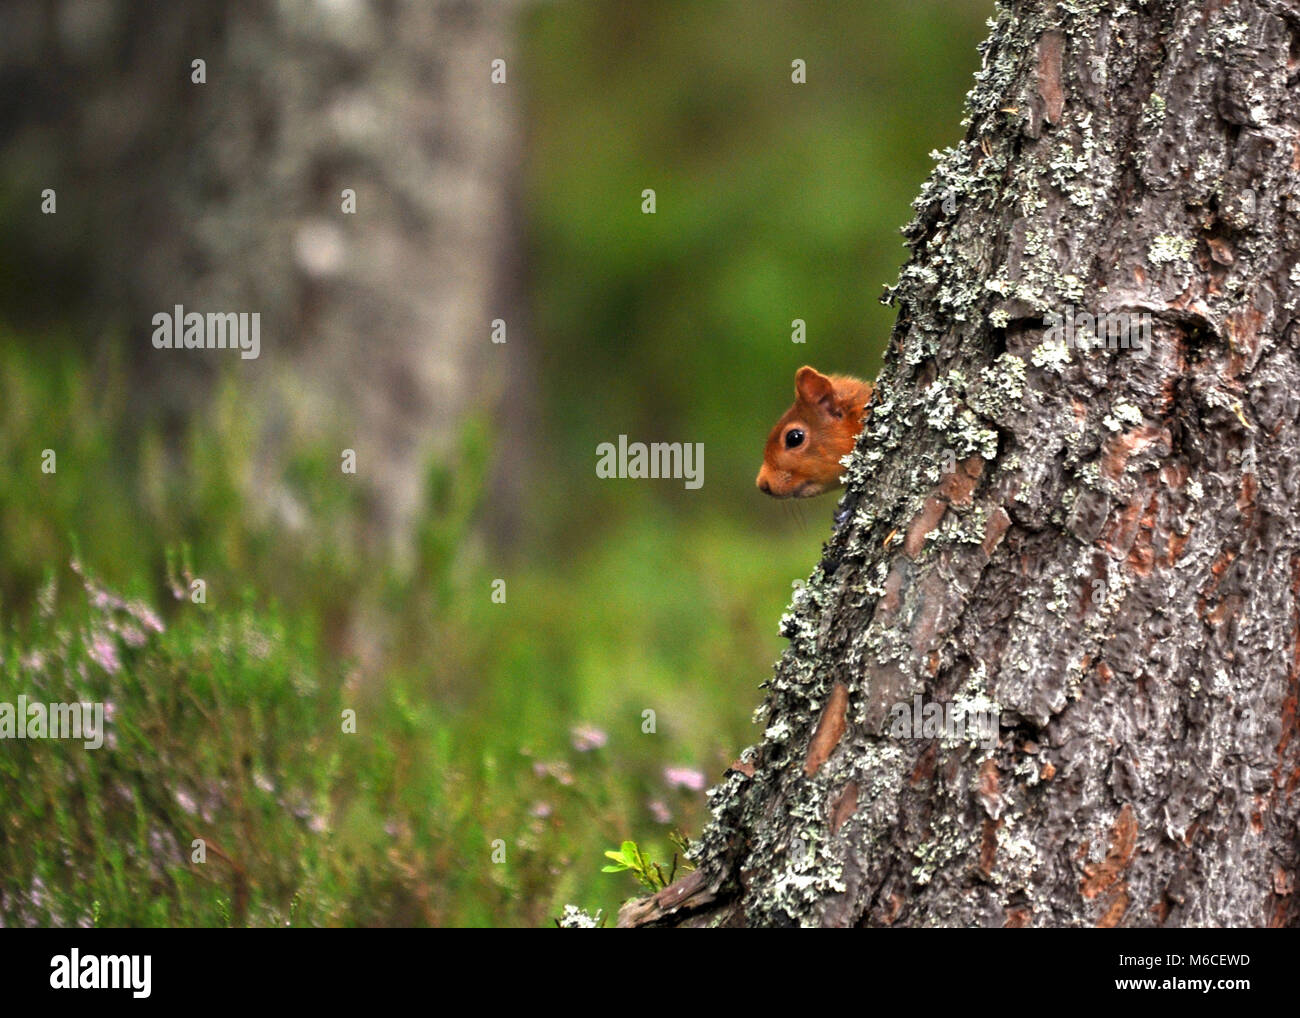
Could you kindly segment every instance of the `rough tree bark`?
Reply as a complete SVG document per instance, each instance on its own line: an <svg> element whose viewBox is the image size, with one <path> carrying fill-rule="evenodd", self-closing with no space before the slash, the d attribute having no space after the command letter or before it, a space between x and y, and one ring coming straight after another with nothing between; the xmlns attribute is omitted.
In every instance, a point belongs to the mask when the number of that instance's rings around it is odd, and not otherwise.
<svg viewBox="0 0 1300 1018"><path fill-rule="evenodd" d="M842 504L849 514L781 624L789 641L761 712L765 733L712 793L713 818L697 846L699 870L658 896L624 907L623 925L1294 926L1300 775L1297 698L1300 669L1300 357L1297 353L1300 237L1300 5L1290 0L1105 3L1026 0L999 6L969 101L966 138L941 157L906 232L913 255L891 297L901 312ZM924 701L998 710L1001 735L989 749L967 738L905 739L891 733L894 704ZM1151 325L1151 349L1061 347L1052 315L1074 316L1086 340L1086 314Z"/></svg>

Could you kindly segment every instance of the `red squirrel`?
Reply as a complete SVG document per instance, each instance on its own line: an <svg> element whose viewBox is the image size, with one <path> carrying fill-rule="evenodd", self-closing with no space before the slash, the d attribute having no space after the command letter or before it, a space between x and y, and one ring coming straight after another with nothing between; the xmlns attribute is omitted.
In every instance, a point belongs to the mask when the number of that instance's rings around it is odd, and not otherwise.
<svg viewBox="0 0 1300 1018"><path fill-rule="evenodd" d="M777 498L803 498L816 496L839 487L844 468L839 461L853 449L867 416L866 406L872 395L873 384L848 376L824 375L805 365L795 375L796 400L771 431L765 447L763 464L755 483L762 492Z"/></svg>

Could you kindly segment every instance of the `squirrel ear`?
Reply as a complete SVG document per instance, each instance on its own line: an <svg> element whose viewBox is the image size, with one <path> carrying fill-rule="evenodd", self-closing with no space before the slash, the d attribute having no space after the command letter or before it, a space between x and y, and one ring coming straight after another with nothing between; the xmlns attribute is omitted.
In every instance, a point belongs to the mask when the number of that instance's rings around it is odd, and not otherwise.
<svg viewBox="0 0 1300 1018"><path fill-rule="evenodd" d="M830 379L809 366L800 367L796 374L795 385L796 394L801 401L811 405L824 404L829 410L835 407L835 394L834 387Z"/></svg>

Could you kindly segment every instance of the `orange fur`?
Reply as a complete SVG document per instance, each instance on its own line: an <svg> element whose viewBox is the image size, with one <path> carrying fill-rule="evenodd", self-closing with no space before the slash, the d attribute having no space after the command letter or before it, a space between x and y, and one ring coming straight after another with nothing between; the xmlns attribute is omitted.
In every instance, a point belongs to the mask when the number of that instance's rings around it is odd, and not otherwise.
<svg viewBox="0 0 1300 1018"><path fill-rule="evenodd" d="M872 395L872 384L849 376L826 376L805 365L796 374L796 401L771 430L765 449L763 465L756 479L757 488L776 498L800 498L817 496L838 487L844 469L839 460L853 449L867 416L866 406ZM787 437L795 428L803 432L803 441L794 447L787 446Z"/></svg>

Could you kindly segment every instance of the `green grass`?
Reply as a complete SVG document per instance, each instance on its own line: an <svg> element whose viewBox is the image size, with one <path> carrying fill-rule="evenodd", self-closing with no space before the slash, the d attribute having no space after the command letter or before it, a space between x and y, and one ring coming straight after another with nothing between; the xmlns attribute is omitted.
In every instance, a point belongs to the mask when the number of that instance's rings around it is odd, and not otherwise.
<svg viewBox="0 0 1300 1018"><path fill-rule="evenodd" d="M109 744L95 751L71 741L5 741L0 746L0 919L7 925L544 925L570 902L611 915L638 887L628 875L601 873L605 851L632 837L657 860L672 857L671 831L697 832L704 816L701 791L667 785L666 766L702 772L711 784L754 734L749 718L779 648L774 621L818 548L814 527L782 540L646 503L573 556L528 558L504 571L506 603L492 600L494 573L473 549L474 485L446 483L478 472L486 438L471 425L457 459L430 471L431 503L413 576L398 577L346 539L329 554L267 532L243 486L246 417L214 409L165 486L152 474L162 441L149 431L130 436L120 427L121 379L91 386L95 367L52 353L41 356L11 339L0 344L0 446L9 481L0 491L0 521L8 535L0 568L0 701L109 703ZM330 491L324 469L305 471L312 522L349 534L350 498ZM388 648L374 671L362 670L354 647L372 624ZM600 747L577 749L574 729L585 724L604 734ZM56 473L39 472L45 448L57 450ZM193 577L207 583L205 604L191 599ZM343 710L356 711L356 733L343 732ZM303 450L305 461L333 462L324 451ZM193 862L195 840L205 843L206 862ZM644 733L645 711L654 711L655 732Z"/></svg>

